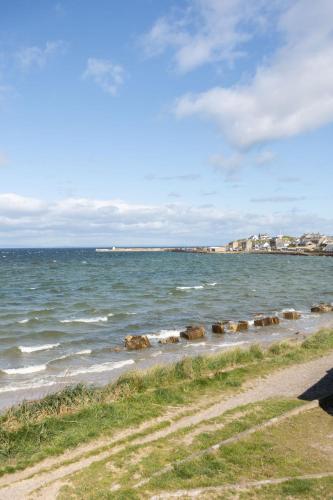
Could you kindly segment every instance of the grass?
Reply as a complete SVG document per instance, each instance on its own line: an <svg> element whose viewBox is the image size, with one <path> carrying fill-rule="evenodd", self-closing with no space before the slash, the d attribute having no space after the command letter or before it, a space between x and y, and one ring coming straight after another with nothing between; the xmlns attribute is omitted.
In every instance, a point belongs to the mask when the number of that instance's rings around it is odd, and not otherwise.
<svg viewBox="0 0 333 500"><path fill-rule="evenodd" d="M240 432L279 416L304 403L298 400L284 399L274 399L235 408L217 418L183 430L151 443L128 447L104 460L95 463L71 477L71 482L62 488L58 499L77 498L97 499L102 498L126 499L147 498L162 491L231 485L243 482L333 471L332 444L327 448L332 429L331 418L319 409L310 410L283 420L271 427L261 429L237 442L224 446L215 452L205 453L198 457L180 465L175 465L175 461L179 459L190 458L192 454L200 450L204 450L212 444L236 435ZM308 499L318 487L325 485L327 496L318 496L322 498L332 498L333 488L333 478L310 480L301 480L296 478L279 485L250 488L241 492L240 498L284 498L289 495L293 499L304 493ZM227 490L220 496L213 494L209 498L235 498L235 491ZM154 473L170 463L174 465L171 471L154 477ZM148 478L148 483L138 488L134 487L142 480ZM188 437L195 436L190 445ZM208 424L211 431L206 431ZM114 490L116 484L118 489Z"/></svg>
<svg viewBox="0 0 333 500"><path fill-rule="evenodd" d="M255 345L247 349L237 349L213 356L202 356L194 358L187 358L173 365L158 367L143 373L130 373L121 377L118 381L103 388L94 388L81 385L71 387L36 402L24 403L0 416L0 474L25 468L49 456L56 456L68 449L101 436L111 436L121 429L136 428L143 422L162 416L171 405L183 407L199 401L202 396L207 398L241 389L242 384L252 378L269 373L278 368L306 361L321 355L333 349L333 330L323 330L299 344L285 342L272 346L266 351Z"/></svg>
<svg viewBox="0 0 333 500"><path fill-rule="evenodd" d="M320 409L314 409L280 422L275 426L261 430L235 443L225 446L182 464L174 466L173 470L151 480L149 484L150 491L187 489L216 486L273 478L289 477L329 471L333 471L333 445L327 446L332 430L331 416L326 414ZM266 487L270 490L292 490L300 492L307 489L311 481L295 479L284 484Z"/></svg>

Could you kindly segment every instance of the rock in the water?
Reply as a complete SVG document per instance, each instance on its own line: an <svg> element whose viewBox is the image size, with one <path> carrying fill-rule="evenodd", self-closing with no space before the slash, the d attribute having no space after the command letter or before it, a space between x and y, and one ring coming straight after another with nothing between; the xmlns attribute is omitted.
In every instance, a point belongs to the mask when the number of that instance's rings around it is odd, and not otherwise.
<svg viewBox="0 0 333 500"><path fill-rule="evenodd" d="M311 312L314 313L321 313L332 312L333 310L333 308L331 304L320 303L322 304L315 305L311 307Z"/></svg>
<svg viewBox="0 0 333 500"><path fill-rule="evenodd" d="M254 320L254 325L257 327L263 327L272 325L279 324L279 318L275 316L271 317L267 317L257 318Z"/></svg>
<svg viewBox="0 0 333 500"><path fill-rule="evenodd" d="M248 321L238 321L237 326L237 331L240 332L238 331L243 331L248 330L249 326L249 325Z"/></svg>
<svg viewBox="0 0 333 500"><path fill-rule="evenodd" d="M231 321L227 321L226 323L225 321L225 326L229 332L230 332L234 333L238 331L238 324L235 322Z"/></svg>
<svg viewBox="0 0 333 500"><path fill-rule="evenodd" d="M181 340L179 340L179 337L175 336L169 336L171 337L164 338L160 340L159 341L160 344L170 344L177 343Z"/></svg>
<svg viewBox="0 0 333 500"><path fill-rule="evenodd" d="M299 312L295 311L284 311L283 314L283 318L289 320L296 320L300 318L301 316L301 314Z"/></svg>
<svg viewBox="0 0 333 500"><path fill-rule="evenodd" d="M186 330L180 333L180 336L188 340L195 340L199 338L201 338L205 336L205 328L201 326L190 325L192 326L186 326Z"/></svg>
<svg viewBox="0 0 333 500"><path fill-rule="evenodd" d="M134 336L129 335L125 337L125 347L129 350L134 350L143 349L151 347L151 345L147 336L138 335Z"/></svg>
<svg viewBox="0 0 333 500"><path fill-rule="evenodd" d="M220 334L224 333L225 329L224 328L224 324L221 322L217 322L212 325L212 332L215 333Z"/></svg>

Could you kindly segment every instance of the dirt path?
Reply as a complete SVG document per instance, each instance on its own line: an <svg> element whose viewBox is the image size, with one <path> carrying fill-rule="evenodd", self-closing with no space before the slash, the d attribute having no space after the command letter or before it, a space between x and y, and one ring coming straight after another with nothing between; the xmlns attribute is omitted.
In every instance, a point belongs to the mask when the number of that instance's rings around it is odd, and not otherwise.
<svg viewBox="0 0 333 500"><path fill-rule="evenodd" d="M163 500L177 498L205 498L204 495L211 495L210 498L216 498L216 495L230 490L240 491L252 488L270 485L278 485L293 480L307 480L320 479L329 477L333 477L333 471L327 472L314 474L310 474L298 476L277 478L268 479L257 481L252 481L225 485L214 487L199 488L188 490L180 490L172 492L165 492L151 497L151 500Z"/></svg>
<svg viewBox="0 0 333 500"><path fill-rule="evenodd" d="M168 427L151 433L131 441L132 445L149 443L182 429L219 416L228 410L234 409L238 406L252 403L274 397L297 397L325 376L328 370L333 368L333 352L325 356L300 365L296 365L283 369L264 378L251 381L247 386L245 391L229 397L204 409L198 410L195 414L181 418L173 423ZM55 498L57 489L56 484L52 484L52 493L49 497L46 493L50 483L58 483L59 489L63 483L63 479L95 462L106 459L122 449L127 445L116 445L115 440L98 440L99 448L114 444L112 448L98 453L97 443L84 445L79 448L54 459L42 463L18 473L5 476L0 480L0 500L21 500L26 498L38 489L42 488L37 497L44 498ZM82 458L82 454L96 450L96 455ZM186 407L178 409L178 414L183 413L190 408ZM138 429L128 432L126 436L137 433ZM156 422L148 422L144 428L148 428ZM76 459L74 463L66 464L62 462ZM46 470L51 466L53 470Z"/></svg>

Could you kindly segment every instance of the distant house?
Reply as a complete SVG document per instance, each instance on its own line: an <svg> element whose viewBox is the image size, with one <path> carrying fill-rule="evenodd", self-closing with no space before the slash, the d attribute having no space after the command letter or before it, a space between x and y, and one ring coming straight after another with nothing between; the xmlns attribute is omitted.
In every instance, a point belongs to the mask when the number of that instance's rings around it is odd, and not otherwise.
<svg viewBox="0 0 333 500"><path fill-rule="evenodd" d="M333 243L329 243L325 246L324 251L324 252L331 253L333 253Z"/></svg>
<svg viewBox="0 0 333 500"><path fill-rule="evenodd" d="M300 238L299 245L307 247L305 246L319 245L321 240L325 237L319 233L304 233Z"/></svg>
<svg viewBox="0 0 333 500"><path fill-rule="evenodd" d="M270 246L272 250L281 250L287 246L288 246L288 244L281 236L277 236L270 239Z"/></svg>

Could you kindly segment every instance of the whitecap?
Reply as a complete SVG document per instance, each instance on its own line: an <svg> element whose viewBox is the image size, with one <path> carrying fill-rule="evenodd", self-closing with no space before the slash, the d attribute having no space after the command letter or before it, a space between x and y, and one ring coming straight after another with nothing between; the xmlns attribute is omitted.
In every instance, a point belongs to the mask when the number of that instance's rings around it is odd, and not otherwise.
<svg viewBox="0 0 333 500"><path fill-rule="evenodd" d="M36 365L25 367L19 368L1 369L0 371L8 375L14 375L27 374L46 370L47 366L48 365L45 364L41 365Z"/></svg>
<svg viewBox="0 0 333 500"><path fill-rule="evenodd" d="M9 386L11 385L1 388L0 389L0 393L13 392L21 390L29 390L39 388L48 387L56 384L56 382L49 382L45 383L41 383L23 384L19 386Z"/></svg>
<svg viewBox="0 0 333 500"><path fill-rule="evenodd" d="M77 318L60 320L60 323L76 323L74 322L83 323L93 323L104 322L108 321L108 316L99 316L101 317L82 318Z"/></svg>
<svg viewBox="0 0 333 500"><path fill-rule="evenodd" d="M86 355L90 355L92 352L93 351L89 349L85 349L87 350L84 350L76 352L63 355L49 361L49 363L53 363L57 361L73 357L78 356Z"/></svg>
<svg viewBox="0 0 333 500"><path fill-rule="evenodd" d="M183 290L198 289L202 289L205 287L202 285L197 285L195 286L179 286L175 288L178 290Z"/></svg>
<svg viewBox="0 0 333 500"><path fill-rule="evenodd" d="M25 324L29 322L34 320L38 321L39 319L39 317L35 316L37 317L30 318L26 318L22 320L19 320L18 323L23 324Z"/></svg>
<svg viewBox="0 0 333 500"><path fill-rule="evenodd" d="M66 372L66 376L75 376L80 374L91 373L98 373L106 371L109 371L121 368L124 366L133 364L134 360L132 359L128 359L130 360L126 360L117 362L110 362L99 364L93 365L89 367L75 370L70 370Z"/></svg>
<svg viewBox="0 0 333 500"><path fill-rule="evenodd" d="M180 336L180 330L161 330L159 333L155 334L147 334L147 337L150 339L159 339L171 337L171 336L178 337Z"/></svg>
<svg viewBox="0 0 333 500"><path fill-rule="evenodd" d="M39 351L48 350L59 346L61 344L57 343L55 344L48 344L37 346L18 346L18 349L23 353L31 353Z"/></svg>
<svg viewBox="0 0 333 500"><path fill-rule="evenodd" d="M199 342L197 343L189 343L185 345L184 344L184 348L192 347L205 346L206 344L206 342Z"/></svg>
<svg viewBox="0 0 333 500"><path fill-rule="evenodd" d="M214 283L208 283L207 286L212 286L213 287L217 285L217 282L212 282Z"/></svg>

